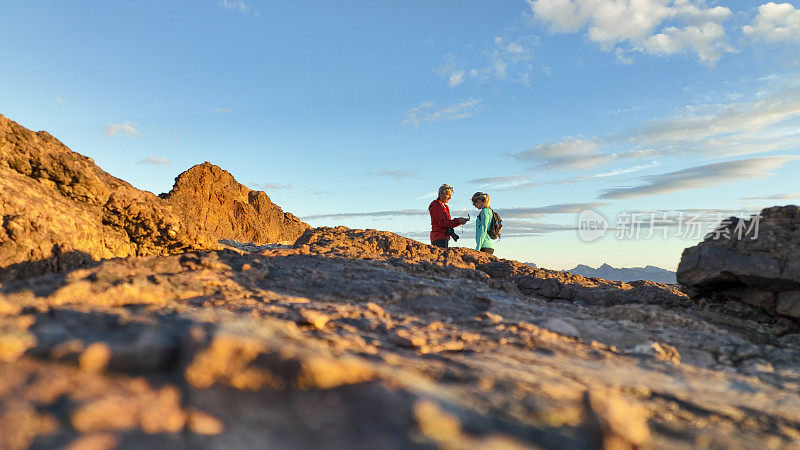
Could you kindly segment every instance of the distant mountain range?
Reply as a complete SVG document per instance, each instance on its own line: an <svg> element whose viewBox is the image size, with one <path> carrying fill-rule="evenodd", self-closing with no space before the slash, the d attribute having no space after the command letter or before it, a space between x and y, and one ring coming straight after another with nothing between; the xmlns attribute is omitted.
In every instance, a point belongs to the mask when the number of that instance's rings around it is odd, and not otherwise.
<svg viewBox="0 0 800 450"><path fill-rule="evenodd" d="M631 268L615 268L607 264L604 264L596 269L582 264L568 271L568 272L579 275L590 277L597 277L609 280L628 282L638 280L646 280L661 283L672 284L676 284L676 276L675 272L649 265L643 268L639 267Z"/></svg>

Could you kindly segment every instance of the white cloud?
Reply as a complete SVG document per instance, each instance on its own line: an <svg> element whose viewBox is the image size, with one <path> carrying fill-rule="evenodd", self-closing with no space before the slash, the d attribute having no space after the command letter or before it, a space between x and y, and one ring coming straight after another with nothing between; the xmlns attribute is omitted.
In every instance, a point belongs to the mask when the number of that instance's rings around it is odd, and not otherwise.
<svg viewBox="0 0 800 450"><path fill-rule="evenodd" d="M753 178L760 178L773 175L767 171L779 168L790 161L800 159L800 156L772 156L714 163L653 176L639 178L647 183L639 186L614 188L604 191L599 198L604 199L627 199L666 194L681 191L715 186L736 181L745 182Z"/></svg>
<svg viewBox="0 0 800 450"><path fill-rule="evenodd" d="M548 233L566 231L576 231L577 227L573 225L565 225L552 223L534 222L529 220L505 219L504 215L503 228L503 237L509 238L512 237L536 236Z"/></svg>
<svg viewBox="0 0 800 450"><path fill-rule="evenodd" d="M733 136L738 136L746 140L751 141L767 129L773 131L800 119L800 88L780 91L766 99L747 102L739 102L688 109L685 114L652 122L636 132L634 137L642 142L695 143L715 138L722 139L729 139ZM788 136L797 136L798 132L795 126L788 126Z"/></svg>
<svg viewBox="0 0 800 450"><path fill-rule="evenodd" d="M140 124L127 121L125 123L119 124L115 124L111 123L106 126L104 131L107 136L111 137L119 134L128 137L132 137L136 136L141 135L141 131L136 128Z"/></svg>
<svg viewBox="0 0 800 450"><path fill-rule="evenodd" d="M379 217L402 216L421 216L429 214L427 210L407 209L402 210L393 210L383 211L365 212L343 213L318 214L301 217L301 219L306 220L329 218L335 218L339 219L344 218L369 217Z"/></svg>
<svg viewBox="0 0 800 450"><path fill-rule="evenodd" d="M292 183L285 184L277 183L247 183L247 186L252 189L261 190L292 190L294 186Z"/></svg>
<svg viewBox="0 0 800 450"><path fill-rule="evenodd" d="M450 87L455 87L459 85L464 82L465 72L462 70L457 70L459 71L455 71L450 74L449 83L448 83Z"/></svg>
<svg viewBox="0 0 800 450"><path fill-rule="evenodd" d="M172 162L166 158L158 157L152 155L148 157L137 162L137 164L142 164L158 166L166 166L172 164Z"/></svg>
<svg viewBox="0 0 800 450"><path fill-rule="evenodd" d="M507 176L485 177L467 181L467 183L478 185L478 188L482 190L509 191L518 191L532 188L533 187L539 186L543 183L538 181L533 181L529 175L511 175Z"/></svg>
<svg viewBox="0 0 800 450"><path fill-rule="evenodd" d="M571 203L557 204L539 207L519 207L496 209L504 220L507 218L540 218L549 214L557 214L578 213L584 210L597 208L608 205L608 203L596 202L585 202L581 203Z"/></svg>
<svg viewBox="0 0 800 450"><path fill-rule="evenodd" d="M771 2L759 6L757 15L752 24L742 27L742 32L748 36L755 40L761 40L769 42L779 42L783 41L800 43L800 9L795 9L791 3L782 3L778 4Z"/></svg>
<svg viewBox="0 0 800 450"><path fill-rule="evenodd" d="M414 200L431 199L431 200L437 197L438 194L437 191L432 191L430 192L425 194L418 197L414 198Z"/></svg>
<svg viewBox="0 0 800 450"><path fill-rule="evenodd" d="M603 164L611 161L614 157L601 152L599 144L595 140L569 137L561 141L541 144L513 155L515 159L533 164L537 169L557 169L568 170L583 169Z"/></svg>
<svg viewBox="0 0 800 450"><path fill-rule="evenodd" d="M402 123L417 126L423 123L458 120L470 117L481 110L481 100L477 99L469 99L458 103L442 106L437 106L435 102L429 101L422 102L419 106L405 111L404 113L406 117Z"/></svg>
<svg viewBox="0 0 800 450"><path fill-rule="evenodd" d="M218 4L218 6L224 9L237 11L242 13L246 13L250 11L250 7L244 1L240 0L221 0Z"/></svg>
<svg viewBox="0 0 800 450"><path fill-rule="evenodd" d="M800 199L800 193L791 193L787 194L777 194L761 196L756 196L744 197L739 200L751 201L752 200L795 200Z"/></svg>
<svg viewBox="0 0 800 450"><path fill-rule="evenodd" d="M591 209L608 205L608 203L596 202L589 202L587 203L571 203L559 204L537 207L517 207L497 209L498 213L505 219L520 218L539 218L549 214L577 213L587 209ZM404 209L402 210L396 210L365 212L341 213L318 214L300 217L305 220L328 218L382 217L399 216L426 216L430 213L425 209ZM451 210L451 213L460 213L460 212ZM434 199L431 195L424 197Z"/></svg>
<svg viewBox="0 0 800 450"><path fill-rule="evenodd" d="M498 36L493 39L491 46L482 52L484 61L475 67L469 68L464 62L457 60L453 54L444 55L442 64L435 68L434 72L446 78L450 87L455 87L470 79L485 82L493 79L528 84L531 76L533 56L531 48L538 43L538 37L531 35L526 35L510 41Z"/></svg>
<svg viewBox="0 0 800 450"><path fill-rule="evenodd" d="M231 114L235 111L233 109L229 108L215 108L211 111L217 114Z"/></svg>
<svg viewBox="0 0 800 450"><path fill-rule="evenodd" d="M437 66L434 70L434 72L440 75L447 76L452 72L455 71L460 64L455 55L448 53L443 56L443 61L441 65Z"/></svg>
<svg viewBox="0 0 800 450"><path fill-rule="evenodd" d="M389 177L393 179L398 180L406 178L415 178L417 175L416 171L411 170L397 169L392 170L388 169L382 169L375 174L378 176L385 177Z"/></svg>
<svg viewBox="0 0 800 450"><path fill-rule="evenodd" d="M506 81L519 82L525 84L529 83L532 67L529 62L533 60L533 53L530 47L536 44L537 38L533 36L526 36L509 42L501 37L494 38L492 47L483 52L489 64L482 68L474 68L469 70L469 76L484 81L495 79Z"/></svg>
<svg viewBox="0 0 800 450"><path fill-rule="evenodd" d="M654 160L666 156L693 154L706 158L730 157L770 152L777 152L800 149L800 87L773 89L774 83L768 81L770 88L769 96L756 95L756 100L686 107L684 113L651 121L638 128L606 136L583 138L567 137L559 141L537 145L527 150L511 155L517 160L532 163L536 168L569 170L590 168L624 160L647 159ZM610 176L620 173L612 170L599 175Z"/></svg>
<svg viewBox="0 0 800 450"><path fill-rule="evenodd" d="M509 71L509 67L514 67L525 61L530 61L533 57L532 52L528 47L529 44L520 40L509 42L500 37L495 37L494 42L494 48L486 52L491 63L488 67L483 70L483 73L492 75L497 78L503 80L508 80L510 76ZM527 72L523 72L518 80L527 81Z"/></svg>
<svg viewBox="0 0 800 450"><path fill-rule="evenodd" d="M606 52L621 48L659 55L669 55L693 50L704 64L713 65L724 53L733 49L726 43L727 37L720 23L732 16L729 8L719 6L707 8L703 0L526 0L537 19L547 25L552 33L574 33L585 29L587 38ZM630 59L617 51L616 56L624 63L628 63Z"/></svg>
<svg viewBox="0 0 800 450"><path fill-rule="evenodd" d="M650 164L638 165L626 168L622 168L614 169L610 171L601 173L594 175L595 178L602 178L616 176L618 175L636 172L648 169L659 165L659 163L653 160Z"/></svg>
<svg viewBox="0 0 800 450"><path fill-rule="evenodd" d="M712 65L719 60L723 52L734 52L733 48L727 44L725 30L720 24L713 22L707 22L699 26L688 26L684 28L669 27L664 29L661 33L648 37L643 44L645 51L657 55L668 55L684 53L690 49L695 52L703 63Z"/></svg>

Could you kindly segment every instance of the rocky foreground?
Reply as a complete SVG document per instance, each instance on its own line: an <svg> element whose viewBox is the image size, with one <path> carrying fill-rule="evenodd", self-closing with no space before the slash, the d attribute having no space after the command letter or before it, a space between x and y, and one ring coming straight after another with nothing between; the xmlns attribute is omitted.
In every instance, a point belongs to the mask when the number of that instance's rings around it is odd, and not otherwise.
<svg viewBox="0 0 800 450"><path fill-rule="evenodd" d="M0 134L3 231L0 241L0 272L6 276L0 288L0 448L275 448L760 448L800 448L800 322L786 296L796 285L772 282L716 264L706 247L723 246L730 254L780 255L777 281L785 278L788 259L766 247L753 252L736 243L705 242L686 252L679 276L688 287L642 281L623 283L537 268L463 248L441 249L385 232L342 228L303 229L294 241L275 231L281 222L258 222L257 214L246 228L222 217L241 217L258 208L260 194L245 190L229 201L210 202L238 207L237 211L175 198L183 183L163 198L145 194L123 208L112 209L132 188L85 161L88 172L112 191L92 201L77 182L35 175L48 172L7 161L21 146L8 136L32 136L12 127L13 133ZM61 264L59 256L37 252L36 240L70 249L91 244L95 238L130 244L119 254L86 253L83 259ZM74 231L52 211L59 206L69 215L102 212L99 231ZM200 179L228 180L221 170L210 165L197 169L191 185L216 185ZM34 134L44 161L63 150L41 132ZM800 219L796 206L773 213L765 229L779 230L776 220ZM268 245L241 237L271 233L294 246ZM51 203L43 210L8 194L10 189ZM188 209L210 212L207 219L184 223L180 217ZM747 288L769 293L772 302L748 301ZM797 236L780 234L791 242L769 241L782 248L797 244ZM180 226L173 237L167 230L172 216ZM129 232L131 223L142 223L142 234ZM217 200L214 188L202 195Z"/></svg>
<svg viewBox="0 0 800 450"><path fill-rule="evenodd" d="M466 249L443 250L384 232L323 228L306 232L291 249L268 249L250 254L228 250L109 260L90 268L2 285L0 353L1 447L124 447L294 448L298 447L611 448L783 448L795 446L800 438L800 345L796 335L774 336L767 323L738 318L711 303L695 303L673 287L647 282L627 284L533 268Z"/></svg>

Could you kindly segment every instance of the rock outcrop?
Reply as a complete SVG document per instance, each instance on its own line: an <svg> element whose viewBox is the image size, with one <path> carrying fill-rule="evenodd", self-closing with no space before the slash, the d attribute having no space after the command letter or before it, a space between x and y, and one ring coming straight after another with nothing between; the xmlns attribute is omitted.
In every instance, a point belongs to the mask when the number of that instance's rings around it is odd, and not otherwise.
<svg viewBox="0 0 800 450"><path fill-rule="evenodd" d="M235 241L260 245L282 241L294 241L306 230L311 227L290 213L284 211L272 202L265 192L252 190L237 182L230 173L212 164L207 162L195 166L177 176L173 189L168 193L160 196L187 220L197 218L203 225L206 230L219 239L230 239Z"/></svg>
<svg viewBox="0 0 800 450"><path fill-rule="evenodd" d="M393 234L374 230L352 230L345 227L328 228L322 227L306 231L295 243L294 248L306 248L315 253L353 259L380 260L404 265L411 264L419 265L421 270L439 271L439 265L450 268L465 269L471 276L485 280L495 287L528 295L534 295L553 300L577 301L586 304L613 305L642 302L659 303L677 306L688 301L688 297L676 287L647 281L637 281L629 283L613 281L593 277L589 278L567 272L537 268L521 262L496 258L490 255L460 247L444 250Z"/></svg>
<svg viewBox="0 0 800 450"><path fill-rule="evenodd" d="M266 194L241 187L224 171L207 163L192 169L180 177L172 198L164 200L151 193L139 190L101 170L91 159L74 152L46 132L33 132L0 115L0 283L38 274L63 271L82 266L98 260L115 257L175 254L191 250L219 248L218 240L256 238L283 240L298 236L308 227L271 203ZM237 198L210 206L193 204L188 192L193 190L207 195L209 201L219 200L210 193L216 187L229 189L251 200L243 205ZM242 224L238 228L225 225L233 217L242 217ZM225 181L224 185L214 184L218 179L203 174L214 174ZM253 217L263 213L263 218Z"/></svg>
<svg viewBox="0 0 800 450"><path fill-rule="evenodd" d="M684 251L677 273L678 282L688 287L695 298L707 298L718 303L732 302L746 308L750 307L773 315L792 318L800 326L800 278L800 207L794 206L765 208L759 216L748 219L731 218L723 222L715 232L708 235L703 242Z"/></svg>
<svg viewBox="0 0 800 450"><path fill-rule="evenodd" d="M116 259L60 276L35 277L0 287L0 369L0 448L75 446L257 448L268 442L272 448L417 448L686 448L697 447L792 448L800 440L799 339L772 337L755 322L707 310L669 287L652 283L637 286L539 269L467 249L440 249L385 232L339 228L308 230L292 248L260 248L254 252L228 250Z"/></svg>

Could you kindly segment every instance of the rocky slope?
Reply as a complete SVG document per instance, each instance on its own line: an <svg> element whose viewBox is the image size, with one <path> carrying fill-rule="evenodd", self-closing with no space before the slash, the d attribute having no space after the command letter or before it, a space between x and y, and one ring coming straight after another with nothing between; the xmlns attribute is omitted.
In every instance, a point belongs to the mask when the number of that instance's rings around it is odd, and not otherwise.
<svg viewBox="0 0 800 450"><path fill-rule="evenodd" d="M4 285L0 299L0 414L0 447L149 448L199 447L210 448L364 448L797 448L800 423L800 342L795 335L774 336L768 325L688 298L674 287L647 282L627 284L539 269L466 249L439 249L389 233L341 228L309 229L292 248L269 248L250 253L228 250L112 260L62 276L55 274Z"/></svg>
<svg viewBox="0 0 800 450"><path fill-rule="evenodd" d="M97 260L116 257L175 254L191 250L219 248L219 239L245 239L249 242L290 239L298 237L308 226L275 206L263 192L252 191L238 184L227 172L207 163L191 169L178 177L176 186L164 201L151 193L139 190L101 170L91 159L71 151L47 132L32 132L0 114L0 283L26 276L80 267ZM229 193L215 197L211 192L218 187ZM235 219L241 219L238 226L229 225Z"/></svg>

